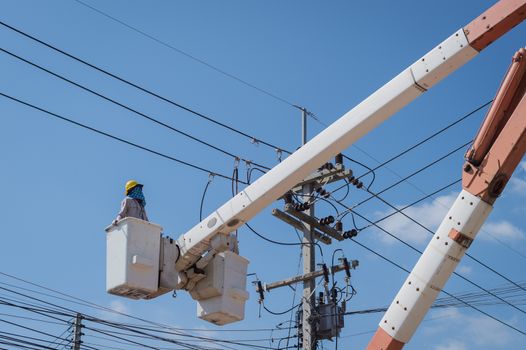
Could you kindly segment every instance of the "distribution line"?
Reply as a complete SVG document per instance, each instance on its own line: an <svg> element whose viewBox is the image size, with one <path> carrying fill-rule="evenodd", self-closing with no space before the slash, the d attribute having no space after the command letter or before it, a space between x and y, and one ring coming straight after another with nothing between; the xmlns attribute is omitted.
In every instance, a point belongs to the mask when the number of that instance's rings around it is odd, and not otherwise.
<svg viewBox="0 0 526 350"><path fill-rule="evenodd" d="M14 346L27 349L43 349L56 350L56 349L48 346L33 342L29 341L30 340L37 341L42 343L48 341L41 339L37 338L13 333L0 331L0 339L7 340L11 343L1 342L0 343ZM31 345L31 347L27 347L20 345L22 344ZM28 340L22 340L24 339L30 339Z"/></svg>
<svg viewBox="0 0 526 350"><path fill-rule="evenodd" d="M94 132L112 139L134 147L148 152L176 162L178 163L209 174L213 174L224 179L233 180L231 177L215 172L193 164L162 153L140 145L138 144L113 135L67 118L47 110L1 92L0 95L6 98L49 115L64 121ZM246 184L245 182L240 180L241 183Z"/></svg>
<svg viewBox="0 0 526 350"><path fill-rule="evenodd" d="M375 223L363 215L353 210L352 212L359 217L373 225L378 229L393 238L421 255L423 252L409 243L398 237L389 231ZM513 308L523 313L526 313L526 311L502 298L495 294L478 284L463 276L456 272L453 272L454 275L460 278L478 288L489 294ZM339 204L348 209L350 208L342 202L338 202ZM512 281L510 282L518 286L515 282ZM494 272L496 271L490 270Z"/></svg>
<svg viewBox="0 0 526 350"><path fill-rule="evenodd" d="M271 148L277 151L282 151L291 155L291 152L287 151L282 148L248 134L225 123L220 122L202 113L196 111L150 90L108 71L69 53L20 30L0 20L0 25L11 30L16 32L21 35L53 50L74 60L102 73L123 83L139 90L149 95L154 97L203 119L243 136L254 142L262 144Z"/></svg>
<svg viewBox="0 0 526 350"><path fill-rule="evenodd" d="M377 194L369 190L365 189L371 195L390 207L397 213L402 215L429 233L429 234L434 235L435 233L430 229L417 220L407 214L402 210L391 204ZM526 291L525 287L521 286L503 274L497 271L496 270L480 260L474 257L470 254L466 252L465 255L475 262L509 282L522 289ZM526 312L521 309L519 310L526 313ZM460 274L459 277L464 278Z"/></svg>
<svg viewBox="0 0 526 350"><path fill-rule="evenodd" d="M146 335L150 335L149 333L145 333L141 331L137 331L142 327L137 327L127 326L121 323L112 322L101 319L83 314L83 319L89 321L107 325L111 327L116 327L122 329L131 331L135 333L144 333ZM188 337L204 341L226 343L237 345L246 345L252 347L259 347L254 345L249 345L238 342L225 340L214 339L214 338L198 336L186 334L179 332L173 332L172 334L180 336ZM76 315L78 311L63 307L46 301L4 288L0 288L9 291L12 293L23 296L30 299L56 307L65 310L69 312L68 316ZM152 323L157 325L159 324L138 318L144 322ZM29 311L36 312L29 308L19 307ZM120 313L129 317L136 318L132 316ZM160 337L156 336L153 338L157 339ZM171 327L165 327L169 329ZM229 347L224 345L222 346Z"/></svg>
<svg viewBox="0 0 526 350"><path fill-rule="evenodd" d="M91 317L86 315L83 319L94 322L109 324L110 326L121 325L115 323L104 321L100 319ZM199 337L202 341L214 342L218 342L235 343L232 341L228 341L218 340L211 338ZM71 312L70 316L73 315L77 314L78 312L71 310ZM189 345L180 341L176 341L180 345ZM118 328L131 330L130 327L124 327L126 328L119 327ZM40 301L42 301L41 300L26 296L26 297ZM165 340L164 338L154 337L156 339ZM34 312L34 310L28 309L21 307L29 311ZM245 345L246 344L240 343L239 342L235 344L241 345ZM176 340L171 340L169 341L173 343ZM194 338L198 338L198 337L192 336ZM254 347L251 345L246 345L252 347ZM14 305L12 305L16 307L18 306Z"/></svg>
<svg viewBox="0 0 526 350"><path fill-rule="evenodd" d="M472 142L471 140L455 148L444 155L436 159L406 176L402 178L398 181L384 188L378 192L374 194L370 190L366 189L370 196L363 200L352 206L352 210L364 204L379 195L384 193L389 190L397 186L420 173L438 163L450 156L463 149ZM344 214L350 210L346 210L339 215Z"/></svg>
<svg viewBox="0 0 526 350"><path fill-rule="evenodd" d="M459 123L468 118L489 105L493 102L493 100L489 100L473 110L446 126L431 135L427 137L410 147L406 149L402 152L396 155L381 163L377 166L372 169L371 172L378 169L399 158L409 152L425 143ZM368 175L364 174L363 176Z"/></svg>
<svg viewBox="0 0 526 350"><path fill-rule="evenodd" d="M233 158L242 160L247 163L250 163L262 168L269 170L270 168L264 165L243 158L223 149L208 142L200 139L190 134L165 123L159 120L126 105L104 95L65 77L39 65L31 61L9 51L3 48L0 48L0 52L3 52L8 55L34 67L51 75L79 88L107 101L131 112L141 117L153 122L170 130L193 140Z"/></svg>
<svg viewBox="0 0 526 350"><path fill-rule="evenodd" d="M185 331L198 331L207 332L210 330L199 329L177 328L164 325L153 322L129 315L125 313L108 308L85 300L38 284L0 271L0 275L13 279L26 284L46 290L71 299L75 301L54 297L65 301L69 301L80 305L89 306L95 309L102 310L119 315L128 317L143 322L154 325L158 328L174 330L178 332ZM215 329L214 332L237 332L260 331L270 331L274 329L231 329L227 330ZM33 291L34 293L43 294L42 292ZM132 324L126 324L129 326L137 326ZM27 289L20 287L14 287L16 288ZM43 295L50 296L47 293Z"/></svg>
<svg viewBox="0 0 526 350"><path fill-rule="evenodd" d="M509 328L514 330L519 333L526 336L526 332L521 330L506 322L501 320L498 318L486 312L475 306L470 304L448 292L443 289L442 288L441 292L457 300L464 305L473 309L484 315L505 326ZM402 270L409 274L410 272L409 270L403 267L399 264L370 248L354 239L352 241L368 251Z"/></svg>
<svg viewBox="0 0 526 350"><path fill-rule="evenodd" d="M382 167L383 167L427 142L450 129L462 121L472 116L493 101L488 101L490 102L486 102L458 118L438 131L428 136L409 147L400 152L394 156L383 162L378 161L374 157L370 156L373 159L379 163L380 165L374 168L371 168L351 158L344 155L344 157L351 161L357 163L369 170L356 178L359 180L368 175L372 173L374 182L375 171ZM400 175L389 169L392 172L399 178L403 180L399 182L406 182L414 188L423 194L426 194L423 190L405 179ZM348 186L345 184L338 187L332 191L332 193L336 192ZM357 145L352 145L355 147Z"/></svg>
<svg viewBox="0 0 526 350"><path fill-rule="evenodd" d="M0 25L53 50L74 60L90 67L123 83L133 87L143 92L184 110L206 120L259 143L267 146L277 151L281 151L288 154L292 154L292 152L283 148L262 140L214 119L180 104L127 80L97 66L56 47L33 36L2 21L0 21ZM472 111L428 138L422 143L426 142L475 113L488 104L487 102ZM395 158L393 156L393 159L386 162L380 166L384 166ZM315 119L324 125L327 125L320 121L318 118Z"/></svg>
<svg viewBox="0 0 526 350"><path fill-rule="evenodd" d="M292 107L297 107L295 104L266 90L261 88L219 68L207 62L176 47L175 46L157 38L111 15L80 0L74 0L78 3L94 11L115 22L120 24L133 31L166 47L195 61L223 75L239 82L272 98Z"/></svg>

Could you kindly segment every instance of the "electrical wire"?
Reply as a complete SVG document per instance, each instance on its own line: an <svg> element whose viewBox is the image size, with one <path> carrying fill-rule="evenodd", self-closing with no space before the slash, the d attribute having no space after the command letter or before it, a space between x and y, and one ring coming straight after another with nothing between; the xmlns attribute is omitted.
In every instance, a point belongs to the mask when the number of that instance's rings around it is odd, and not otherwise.
<svg viewBox="0 0 526 350"><path fill-rule="evenodd" d="M93 308L99 310L130 318L152 325L151 328L142 327L146 329L153 330L153 326L160 329L172 330L176 332L188 331L197 332L209 332L209 330L203 329L178 328L165 325L137 317L106 307L67 294L44 286L1 271L0 270L0 275L16 280L23 283L28 284L71 299L72 300L53 296L40 292L33 291L35 292L33 293L42 294L62 300ZM231 329L225 330L219 329L215 329L214 332L260 332L269 331L273 329ZM139 325L129 323L124 325L133 327ZM64 315L63 313L52 310L50 311L56 314ZM72 317L76 315L72 313L66 315ZM68 321L62 320L61 321L68 323ZM23 289L22 287L17 287Z"/></svg>
<svg viewBox="0 0 526 350"><path fill-rule="evenodd" d="M203 221L202 220L203 207L205 198L208 188L211 183L213 179L213 175L211 174L210 173L209 178L205 187L201 198L199 216L199 221Z"/></svg>
<svg viewBox="0 0 526 350"><path fill-rule="evenodd" d="M156 336L153 336L150 334L140 331L137 331L138 327L131 328L112 322L106 321L90 316L84 314L83 319L90 321L102 323L108 325L113 326L131 331L135 333L143 334L143 332L146 336L150 336L156 339L161 340L165 340L167 339ZM225 343L234 343L244 345L246 345L238 342L226 341L214 339L207 337L192 336L185 334L177 334L181 336L191 337L196 339L200 339L204 341L209 341ZM29 296L19 292L11 291L13 293L25 296L25 297L36 300L40 302L45 302L40 299ZM72 312L70 316L79 313L71 309ZM56 307L57 305L48 302L48 304ZM63 309L69 310L70 309L58 306ZM258 347L252 345L250 347ZM169 342L173 342L171 339Z"/></svg>
<svg viewBox="0 0 526 350"><path fill-rule="evenodd" d="M353 210L354 214L365 220L371 224L373 224L376 228L398 241L421 255L423 252L409 243L398 237L384 228L380 226L357 212ZM526 311L492 293L488 290L480 285L474 282L462 275L456 272L453 272L454 275L473 285L489 294L493 295L496 298L505 303L516 310L526 314ZM346 205L340 202L339 204L349 209ZM510 282L516 284L516 283L512 281Z"/></svg>
<svg viewBox="0 0 526 350"><path fill-rule="evenodd" d="M190 139L204 145L232 158L241 160L255 164L257 166L268 170L270 168L266 166L238 156L232 153L210 143L172 126L124 104L91 89L74 81L56 73L33 62L9 51L3 48L0 48L0 52L4 52L6 54L53 76L94 95L100 98L118 106L136 115L152 122Z"/></svg>
<svg viewBox="0 0 526 350"><path fill-rule="evenodd" d="M150 90L99 67L84 60L37 38L2 21L0 21L0 25L42 45L89 67L95 70L147 94L192 114L193 115L229 130L254 142L262 144L275 150L279 150L289 154L291 154L291 152L263 140L257 138L233 127L218 121L202 113L196 111Z"/></svg>
<svg viewBox="0 0 526 350"><path fill-rule="evenodd" d="M106 17L115 22L120 24L133 31L164 46L197 62L217 72L242 84L266 95L274 99L292 107L297 107L296 105L289 101L255 85L246 81L213 65L210 64L205 61L178 48L147 33L101 10L85 3L85 2L78 0L73 0L78 3Z"/></svg>
<svg viewBox="0 0 526 350"><path fill-rule="evenodd" d="M506 322L501 320L498 318L484 311L479 308L464 301L443 289L440 291L465 305L503 325L509 328L514 330L519 333L526 336L526 332L521 330ZM411 272L407 269L406 269L399 264L377 252L363 244L354 239L352 239L353 242L377 256L395 266L409 274Z"/></svg>
<svg viewBox="0 0 526 350"><path fill-rule="evenodd" d="M302 243L288 242L284 242L276 241L266 237L259 233L255 230L247 223L244 224L249 228L250 232L251 231L255 234L260 238L270 243L271 243L284 246L295 246L314 245L318 247L320 251L320 254L323 258L323 252L322 248L317 242L307 243L300 242Z"/></svg>
<svg viewBox="0 0 526 350"><path fill-rule="evenodd" d="M429 234L434 235L435 233L430 229L418 221L407 214L402 210L391 204L381 197L369 190L365 190L383 203L387 205L391 208L397 213L402 215L429 233ZM500 277L509 282L526 291L526 288L522 287L512 280L503 274L497 271L496 270L480 260L474 257L470 254L466 252L466 256L477 263ZM465 277L456 273L454 274L464 279ZM526 312L521 309L517 309L525 314ZM466 281L470 282L469 280Z"/></svg>
<svg viewBox="0 0 526 350"><path fill-rule="evenodd" d="M471 116L475 115L478 112L492 103L494 99L492 99L475 108L475 109L462 116L446 126L415 144L394 156L374 167L373 170L376 170L399 158L418 147L427 142L458 124Z"/></svg>
<svg viewBox="0 0 526 350"><path fill-rule="evenodd" d="M0 95L6 98L49 115L64 121L78 126L109 138L159 156L165 158L194 169L207 173L213 173L219 177L230 180L232 180L232 177L215 172L182 160L173 157L124 139L100 130L78 122L47 110L45 109L6 94L0 91ZM240 182L247 184L241 181Z"/></svg>

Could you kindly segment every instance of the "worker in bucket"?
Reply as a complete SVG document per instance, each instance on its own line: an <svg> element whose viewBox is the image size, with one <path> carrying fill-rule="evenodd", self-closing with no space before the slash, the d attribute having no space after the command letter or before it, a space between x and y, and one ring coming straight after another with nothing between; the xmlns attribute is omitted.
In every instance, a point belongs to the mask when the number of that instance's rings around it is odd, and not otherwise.
<svg viewBox="0 0 526 350"><path fill-rule="evenodd" d="M116 218L112 224L115 225L120 220L126 217L134 217L142 220L149 221L145 209L146 201L144 195L142 191L143 185L138 183L136 180L129 180L125 185L125 197L121 204L121 209Z"/></svg>

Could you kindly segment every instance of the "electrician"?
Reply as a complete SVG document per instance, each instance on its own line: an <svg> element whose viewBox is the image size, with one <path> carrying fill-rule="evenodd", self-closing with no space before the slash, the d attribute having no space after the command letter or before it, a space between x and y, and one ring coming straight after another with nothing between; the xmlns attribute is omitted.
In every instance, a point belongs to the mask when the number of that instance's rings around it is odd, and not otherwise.
<svg viewBox="0 0 526 350"><path fill-rule="evenodd" d="M145 209L146 201L144 195L142 191L143 185L138 183L136 180L129 180L125 185L125 197L121 204L121 209L117 216L112 224L115 225L120 220L126 217L134 217L142 220L149 221Z"/></svg>

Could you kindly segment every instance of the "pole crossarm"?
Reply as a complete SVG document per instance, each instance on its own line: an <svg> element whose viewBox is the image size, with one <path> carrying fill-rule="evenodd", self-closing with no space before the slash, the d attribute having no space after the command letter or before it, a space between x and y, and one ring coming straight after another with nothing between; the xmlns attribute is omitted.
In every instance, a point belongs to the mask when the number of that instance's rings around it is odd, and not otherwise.
<svg viewBox="0 0 526 350"><path fill-rule="evenodd" d="M270 290L306 281L320 277L324 275L325 271L322 269L315 271L301 275L299 275L285 279L284 280L271 283L266 283L262 284L263 291L269 292ZM330 270L332 274L342 271L346 269L346 264L342 263L337 265L332 266ZM348 268L354 269L358 266L359 262L356 260L351 260ZM256 287L256 291L260 293L259 287Z"/></svg>

